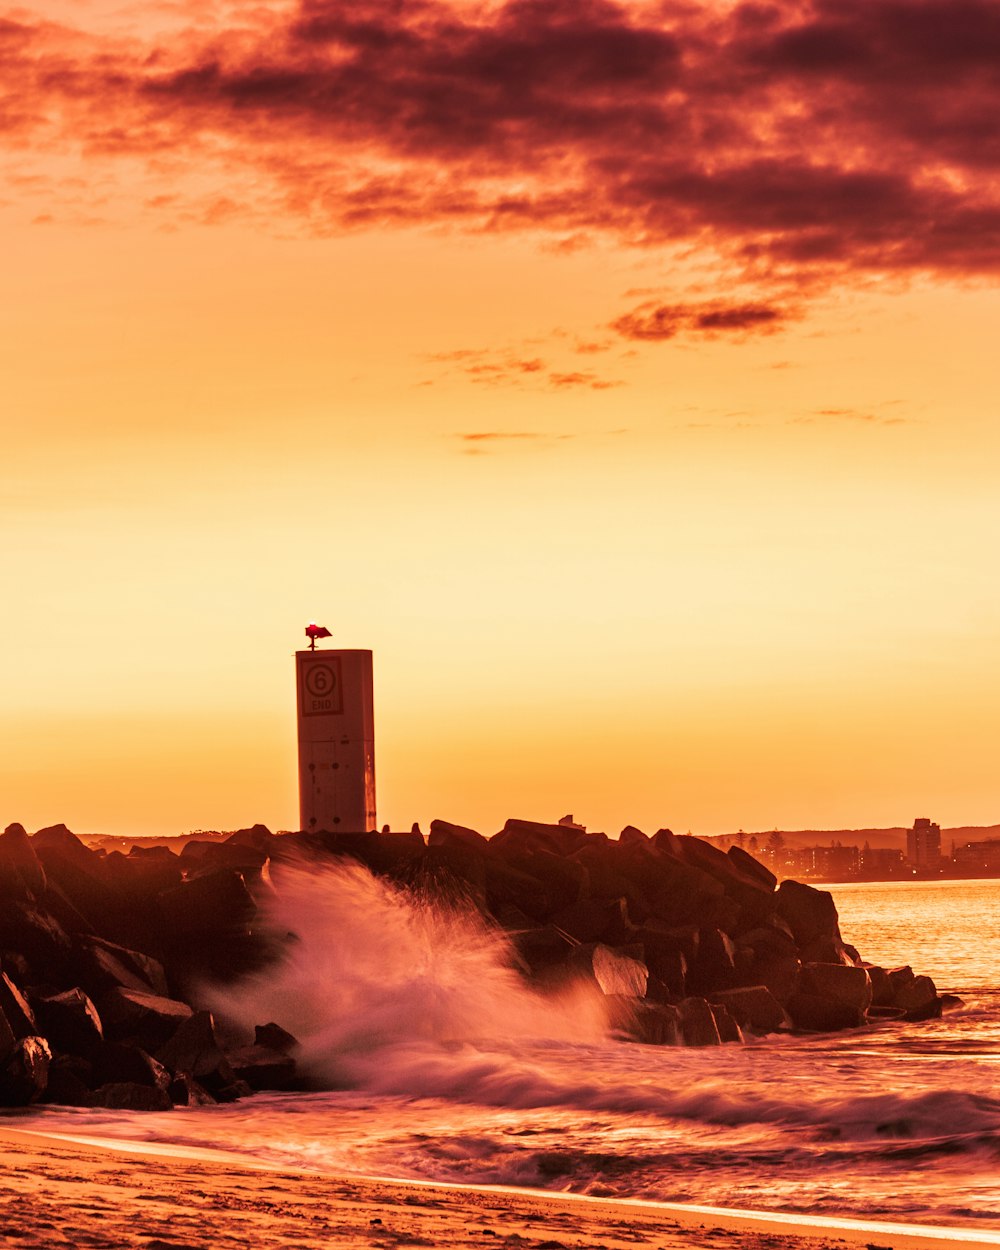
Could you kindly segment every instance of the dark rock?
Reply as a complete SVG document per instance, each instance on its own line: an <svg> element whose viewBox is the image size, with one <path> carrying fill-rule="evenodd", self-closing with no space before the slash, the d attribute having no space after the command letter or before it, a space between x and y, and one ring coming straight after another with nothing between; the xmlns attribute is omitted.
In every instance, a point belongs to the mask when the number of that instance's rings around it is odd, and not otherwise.
<svg viewBox="0 0 1000 1250"><path fill-rule="evenodd" d="M866 969L838 964L812 963L802 965L800 987L806 995L816 995L843 1003L863 1014L872 1004L872 986Z"/></svg>
<svg viewBox="0 0 1000 1250"><path fill-rule="evenodd" d="M180 1073L171 1082L168 1093L173 1105L188 1107L215 1105L217 1100L188 1073Z"/></svg>
<svg viewBox="0 0 1000 1250"><path fill-rule="evenodd" d="M624 897L632 922L641 923L648 918L651 908L650 900L628 857L628 846L623 850L618 843L607 841L585 843L570 857L586 874L581 884L581 901L611 902Z"/></svg>
<svg viewBox="0 0 1000 1250"><path fill-rule="evenodd" d="M290 1055L281 1051L258 1045L251 1045L228 1053L227 1057L230 1067L236 1078L243 1081L253 1090L288 1090L295 1084L297 1075L296 1061Z"/></svg>
<svg viewBox="0 0 1000 1250"><path fill-rule="evenodd" d="M605 998L609 1026L617 1036L641 1044L676 1046L683 1044L677 1008L668 1005L653 1003L627 996L610 995Z"/></svg>
<svg viewBox="0 0 1000 1250"><path fill-rule="evenodd" d="M427 847L458 845L479 855L486 855L490 840L475 830L434 818L431 822L427 843Z"/></svg>
<svg viewBox="0 0 1000 1250"><path fill-rule="evenodd" d="M77 837L62 824L41 830L32 837L33 850L44 868L49 886L57 885L75 909L92 925L118 922L121 908L115 893L109 887L101 856L91 850Z"/></svg>
<svg viewBox="0 0 1000 1250"><path fill-rule="evenodd" d="M96 1073L99 1083L128 1083L153 1086L163 1090L168 1088L172 1078L168 1070L141 1047L118 1043L108 1043L105 1047L96 1065Z"/></svg>
<svg viewBox="0 0 1000 1250"><path fill-rule="evenodd" d="M556 856L568 855L587 839L587 834L570 826L509 819L502 830L490 839L491 848L504 854L545 851Z"/></svg>
<svg viewBox="0 0 1000 1250"><path fill-rule="evenodd" d="M162 964L148 955L96 937L82 939L80 957L81 975L86 988L96 994L115 987L132 989L145 993L154 993L163 997L168 997L167 978Z"/></svg>
<svg viewBox="0 0 1000 1250"><path fill-rule="evenodd" d="M99 1056L104 1046L103 1028L96 1007L82 989L76 987L62 993L37 999L35 1005L39 1028L56 1051L93 1060Z"/></svg>
<svg viewBox="0 0 1000 1250"><path fill-rule="evenodd" d="M695 996L684 999L678 1006L679 1022L685 1046L696 1047L720 1045L721 1040L715 1016L709 1004L704 998Z"/></svg>
<svg viewBox="0 0 1000 1250"><path fill-rule="evenodd" d="M745 1041L741 1028L731 1014L723 1004L709 1003L719 1035L721 1043L736 1043L741 1044Z"/></svg>
<svg viewBox="0 0 1000 1250"><path fill-rule="evenodd" d="M144 1112L159 1112L172 1110L173 1103L168 1092L158 1087L128 1082L102 1084L93 1094L92 1105L114 1110L124 1110Z"/></svg>
<svg viewBox="0 0 1000 1250"><path fill-rule="evenodd" d="M9 1055L15 1048L17 1039L13 1030L2 1011L0 1009L0 1060Z"/></svg>
<svg viewBox="0 0 1000 1250"><path fill-rule="evenodd" d="M585 867L572 857L564 857L544 850L508 857L507 862L540 882L545 900L545 911L542 918L551 919L553 914L573 905L588 895L589 878Z"/></svg>
<svg viewBox="0 0 1000 1250"><path fill-rule="evenodd" d="M791 1026L791 1021L782 1006L766 986L756 985L725 990L711 995L711 1004L724 1006L739 1025L759 1034L765 1034Z"/></svg>
<svg viewBox="0 0 1000 1250"><path fill-rule="evenodd" d="M171 934L179 937L215 934L223 931L243 928L254 918L256 906L240 873L229 869L221 869L196 877L160 894L158 898L160 910Z"/></svg>
<svg viewBox="0 0 1000 1250"><path fill-rule="evenodd" d="M27 899L5 899L0 909L0 948L17 951L38 967L53 975L62 975L72 961L73 941L59 920L41 903L35 903ZM51 891L45 890L46 900Z"/></svg>
<svg viewBox="0 0 1000 1250"><path fill-rule="evenodd" d="M91 1085L87 1078L90 1073L90 1065L72 1056L57 1056L49 1065L46 1086L39 1100L47 1104L84 1107L92 1105L93 1098Z"/></svg>
<svg viewBox="0 0 1000 1250"><path fill-rule="evenodd" d="M778 912L787 922L799 946L804 946L819 939L842 944L836 907L831 894L793 880L785 880L780 884L774 897L775 906Z"/></svg>
<svg viewBox="0 0 1000 1250"><path fill-rule="evenodd" d="M817 938L810 942L803 943L799 949L799 954L803 963L839 964L849 967L854 966L854 962L839 938Z"/></svg>
<svg viewBox="0 0 1000 1250"><path fill-rule="evenodd" d="M15 1038L21 1039L38 1034L38 1028L35 1015L27 999L18 987L4 971L0 975L0 1010Z"/></svg>
<svg viewBox="0 0 1000 1250"><path fill-rule="evenodd" d="M0 1106L25 1106L35 1102L43 1095L47 1084L49 1067L53 1059L47 1040L37 1036L20 1037L11 1053L0 1064Z"/></svg>
<svg viewBox="0 0 1000 1250"><path fill-rule="evenodd" d="M298 1048L300 1044L293 1035L274 1022L255 1026L255 1045L277 1051L283 1054L290 1054Z"/></svg>
<svg viewBox="0 0 1000 1250"><path fill-rule="evenodd" d="M796 1029L811 1032L829 1032L859 1027L865 1023L865 1012L842 1001L797 990L788 1000L786 1007Z"/></svg>
<svg viewBox="0 0 1000 1250"><path fill-rule="evenodd" d="M14 897L35 901L46 888L46 875L25 830L20 824L10 824L0 837L0 896L5 898Z"/></svg>
<svg viewBox="0 0 1000 1250"><path fill-rule="evenodd" d="M192 840L185 844L180 853L180 865L190 879L205 873L228 869L242 873L258 872L270 857L270 847L238 842L229 839L225 841L202 841Z"/></svg>
<svg viewBox="0 0 1000 1250"><path fill-rule="evenodd" d="M172 1037L156 1054L158 1061L171 1071L192 1077L219 1101L232 1101L250 1092L248 1084L235 1074L217 1038L213 1015L207 1011L198 1011L181 1023Z"/></svg>
<svg viewBox="0 0 1000 1250"><path fill-rule="evenodd" d="M673 998L683 998L687 995L686 976L688 964L683 950L679 941L643 928L637 935L644 951L644 960L651 975L663 986Z"/></svg>
<svg viewBox="0 0 1000 1250"><path fill-rule="evenodd" d="M105 873L109 883L119 895L133 907L151 904L162 891L181 885L183 874L181 858L164 847L141 849L133 846L127 856L114 851L105 858Z"/></svg>
<svg viewBox="0 0 1000 1250"><path fill-rule="evenodd" d="M905 1011L907 1020L914 1021L936 1018L941 1015L941 1007L933 980L926 976L916 976L909 980L902 981L898 986L894 986L893 1005Z"/></svg>
<svg viewBox="0 0 1000 1250"><path fill-rule="evenodd" d="M485 865L485 891L489 907L494 913L503 906L516 906L536 921L547 918L553 909L543 883L528 873L489 858Z"/></svg>
<svg viewBox="0 0 1000 1250"><path fill-rule="evenodd" d="M192 1015L192 1009L185 1003L141 991L115 987L99 997L97 1005L107 1036L112 1040L133 1040L156 1047L161 1045L174 1034L181 1023Z"/></svg>
<svg viewBox="0 0 1000 1250"><path fill-rule="evenodd" d="M800 962L794 954L776 952L759 955L755 958L747 978L751 984L759 984L765 986L780 1003L786 1003L797 988L800 972Z"/></svg>
<svg viewBox="0 0 1000 1250"><path fill-rule="evenodd" d="M638 998L644 998L648 977L648 970L642 961L600 944L587 944L577 947L572 953L569 963L574 972L584 974L595 982L604 994Z"/></svg>
<svg viewBox="0 0 1000 1250"><path fill-rule="evenodd" d="M248 846L270 854L270 850L278 839L278 835L273 834L265 825L258 823L251 827L238 830L233 833L226 839L225 844L233 846Z"/></svg>
<svg viewBox="0 0 1000 1250"><path fill-rule="evenodd" d="M567 934L553 926L549 925L520 931L510 935L512 946L517 954L535 976L546 977L555 970L563 968L579 944Z"/></svg>
<svg viewBox="0 0 1000 1250"><path fill-rule="evenodd" d="M580 943L602 941L610 945L624 945L635 939L637 931L631 923L626 900L622 898L609 902L584 899L553 915L551 923Z"/></svg>
<svg viewBox="0 0 1000 1250"><path fill-rule="evenodd" d="M212 1078L221 1071L226 1082L232 1078L232 1072L227 1068L226 1059L216 1034L214 1019L210 1012L202 1010L191 1014L180 1023L170 1038L156 1053L157 1060L172 1072L186 1072L205 1083L204 1078Z"/></svg>
<svg viewBox="0 0 1000 1250"><path fill-rule="evenodd" d="M620 844L626 845L630 843L645 843L650 840L648 836L636 827L629 825L621 830L618 840Z"/></svg>
<svg viewBox="0 0 1000 1250"><path fill-rule="evenodd" d="M677 839L679 854L687 864L704 872L718 880L729 898L749 914L760 916L771 910L773 884L761 879L756 873L750 874L743 871L734 859L718 848L703 840L692 836L687 836Z"/></svg>
<svg viewBox="0 0 1000 1250"><path fill-rule="evenodd" d="M876 965L864 964L868 972L872 987L872 1005L878 1007L892 1005L893 989L888 973L884 968Z"/></svg>
<svg viewBox="0 0 1000 1250"><path fill-rule="evenodd" d="M736 867L744 876L756 879L770 892L774 890L777 884L777 876L764 865L737 845L733 844L728 849L728 856Z"/></svg>
<svg viewBox="0 0 1000 1250"><path fill-rule="evenodd" d="M699 941L696 955L688 971L687 980L688 987L697 995L733 987L735 980L734 943L726 933L714 928L700 928Z"/></svg>

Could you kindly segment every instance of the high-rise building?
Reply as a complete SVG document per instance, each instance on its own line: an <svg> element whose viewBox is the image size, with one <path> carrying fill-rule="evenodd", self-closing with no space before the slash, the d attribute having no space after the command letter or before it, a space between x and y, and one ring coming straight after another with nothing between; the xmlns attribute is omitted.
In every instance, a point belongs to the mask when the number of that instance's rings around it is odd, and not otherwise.
<svg viewBox="0 0 1000 1250"><path fill-rule="evenodd" d="M907 859L912 866L918 868L938 868L941 860L941 827L927 818L917 818L913 826L907 833Z"/></svg>

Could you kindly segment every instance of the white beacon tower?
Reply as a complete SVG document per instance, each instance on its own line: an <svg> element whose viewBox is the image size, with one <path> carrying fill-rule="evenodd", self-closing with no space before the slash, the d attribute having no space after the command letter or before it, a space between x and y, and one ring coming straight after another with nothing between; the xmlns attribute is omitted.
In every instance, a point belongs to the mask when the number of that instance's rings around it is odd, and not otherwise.
<svg viewBox="0 0 1000 1250"><path fill-rule="evenodd" d="M302 831L365 832L376 828L373 709L373 653L369 650L339 649L316 651L316 639L331 636L325 628L311 624L305 630L311 649L296 651L296 669L300 820Z"/></svg>

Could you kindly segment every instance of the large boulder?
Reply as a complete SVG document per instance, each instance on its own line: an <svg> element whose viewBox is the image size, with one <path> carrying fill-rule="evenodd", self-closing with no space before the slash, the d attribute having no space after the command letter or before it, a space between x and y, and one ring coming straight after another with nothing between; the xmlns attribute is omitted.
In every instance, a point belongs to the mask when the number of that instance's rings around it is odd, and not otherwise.
<svg viewBox="0 0 1000 1250"><path fill-rule="evenodd" d="M27 998L6 972L0 972L0 1010L16 1040L38 1034L37 1021L33 1010Z"/></svg>
<svg viewBox="0 0 1000 1250"><path fill-rule="evenodd" d="M174 1034L181 1023L192 1015L192 1008L185 1003L149 993L125 988L112 988L98 998L97 1005L106 1033L111 1040L128 1040L155 1047L161 1045Z"/></svg>
<svg viewBox="0 0 1000 1250"><path fill-rule="evenodd" d="M796 1029L808 1032L830 1032L859 1027L865 1023L865 1012L841 1000L798 990L789 999L785 1006Z"/></svg>
<svg viewBox="0 0 1000 1250"><path fill-rule="evenodd" d="M716 1018L709 1003L703 997L693 996L682 1000L678 1006L679 1022L685 1046L692 1047L715 1046L722 1043Z"/></svg>
<svg viewBox="0 0 1000 1250"><path fill-rule="evenodd" d="M785 880L780 884L774 897L774 904L778 912L787 923L799 946L804 947L818 941L842 944L836 907L831 893L793 880Z"/></svg>
<svg viewBox="0 0 1000 1250"><path fill-rule="evenodd" d="M202 1010L195 1013L181 1023L171 1037L156 1053L157 1060L172 1072L189 1076L195 1080L219 1101L231 1101L250 1092L248 1084L236 1076L223 1050L216 1034L214 1018L210 1012Z"/></svg>
<svg viewBox="0 0 1000 1250"><path fill-rule="evenodd" d="M426 846L431 847L460 847L481 856L486 854L490 841L483 835L475 830L438 819L431 820Z"/></svg>
<svg viewBox="0 0 1000 1250"><path fill-rule="evenodd" d="M684 1044L680 1024L680 1016L677 1008L670 1005L654 1003L627 996L610 995L606 997L609 1027L624 1040L650 1045L680 1046Z"/></svg>
<svg viewBox="0 0 1000 1250"><path fill-rule="evenodd" d="M863 1015L872 1004L872 988L867 969L839 964L811 963L802 965L800 987L804 993L815 995L846 1004Z"/></svg>
<svg viewBox="0 0 1000 1250"><path fill-rule="evenodd" d="M740 1026L725 1005L713 1002L709 1004L719 1035L721 1044L733 1043L742 1044L745 1040Z"/></svg>
<svg viewBox="0 0 1000 1250"><path fill-rule="evenodd" d="M117 1084L126 1083L153 1086L163 1090L169 1089L172 1078L167 1069L140 1046L118 1043L107 1043L95 1066L95 1073L99 1084Z"/></svg>
<svg viewBox="0 0 1000 1250"><path fill-rule="evenodd" d="M734 943L726 933L716 928L700 928L697 952L688 973L687 984L694 993L701 995L732 987L736 980Z"/></svg>
<svg viewBox="0 0 1000 1250"><path fill-rule="evenodd" d="M603 994L642 999L645 995L648 979L648 970L642 961L602 944L584 944L575 949L570 959L570 965L574 972L582 973L598 985Z"/></svg>
<svg viewBox="0 0 1000 1250"><path fill-rule="evenodd" d="M115 987L131 989L168 997L168 984L164 968L160 962L145 954L97 937L88 937L80 941L79 965L84 986L94 995Z"/></svg>
<svg viewBox="0 0 1000 1250"><path fill-rule="evenodd" d="M45 872L48 883L59 887L72 907L82 915L89 925L99 927L117 923L122 909L119 898L109 885L102 857L90 849L64 825L57 825L39 831L32 837L32 847Z"/></svg>
<svg viewBox="0 0 1000 1250"><path fill-rule="evenodd" d="M724 990L711 995L711 1004L724 1006L735 1021L743 1028L748 1028L758 1034L764 1034L791 1027L791 1021L782 1006L766 986L757 985Z"/></svg>
<svg viewBox="0 0 1000 1250"><path fill-rule="evenodd" d="M914 976L909 966L892 970L888 973L892 991L892 1006L902 1010L907 1020L914 1021L935 1018L941 1014L941 1006L933 980L926 976Z"/></svg>
<svg viewBox="0 0 1000 1250"><path fill-rule="evenodd" d="M30 839L23 826L15 823L8 826L0 837L0 897L8 898L37 899L46 887L45 871L35 852Z"/></svg>
<svg viewBox="0 0 1000 1250"><path fill-rule="evenodd" d="M170 937L199 937L245 928L256 914L256 905L241 874L231 869L221 869L198 876L158 895L159 908Z"/></svg>
<svg viewBox="0 0 1000 1250"><path fill-rule="evenodd" d="M52 1055L47 1040L37 1036L20 1037L13 1050L0 1062L0 1106L25 1106L38 1101L45 1092Z"/></svg>
<svg viewBox="0 0 1000 1250"><path fill-rule="evenodd" d="M517 819L508 819L502 830L490 839L491 848L505 856L544 851L559 856L569 855L588 839L588 834L572 826L534 822Z"/></svg>
<svg viewBox="0 0 1000 1250"><path fill-rule="evenodd" d="M294 1057L283 1051L255 1044L228 1052L227 1057L230 1068L237 1079L244 1082L253 1090L288 1090L297 1083L297 1067Z"/></svg>
<svg viewBox="0 0 1000 1250"><path fill-rule="evenodd" d="M743 875L757 880L763 886L767 892L772 892L777 884L777 876L763 864L737 845L733 844L728 849L728 856Z"/></svg>
<svg viewBox="0 0 1000 1250"><path fill-rule="evenodd" d="M39 1028L55 1051L93 1060L100 1056L104 1045L103 1027L95 1005L82 989L75 987L61 993L40 998L34 1001Z"/></svg>

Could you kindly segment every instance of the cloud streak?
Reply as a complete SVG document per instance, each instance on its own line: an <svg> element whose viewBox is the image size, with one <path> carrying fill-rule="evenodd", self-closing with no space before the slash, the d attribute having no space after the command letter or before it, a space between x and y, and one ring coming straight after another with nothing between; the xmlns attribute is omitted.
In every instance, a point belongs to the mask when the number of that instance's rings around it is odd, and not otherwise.
<svg viewBox="0 0 1000 1250"><path fill-rule="evenodd" d="M646 305L621 318L615 328L628 339L652 341L690 335L771 333L788 323L787 292L803 299L836 285L883 275L995 279L1000 266L1000 11L998 0L750 0L725 7L703 0L621 4L605 0L512 0L489 7L428 0L301 0L297 7L248 7L238 27L195 29L160 46L90 34L11 15L0 21L0 72L19 87L0 106L0 141L8 153L82 151L91 165L140 160L148 183L145 211L161 215L294 220L317 232L406 225L442 225L483 232L540 231L555 241L606 235L636 246L691 250L712 258L718 283L740 280L752 296L733 305ZM182 187L187 176L211 188L196 212L180 192L157 205L157 182ZM243 176L256 194L226 193Z"/></svg>

